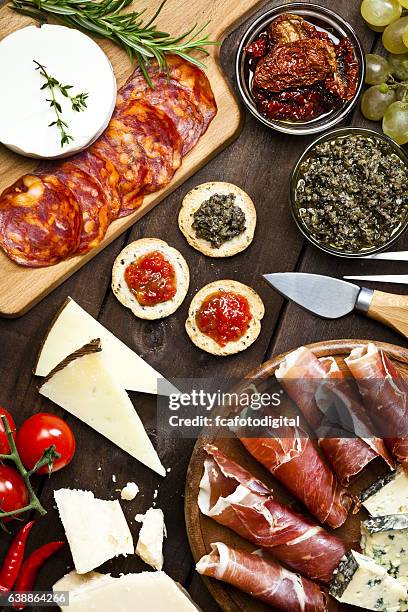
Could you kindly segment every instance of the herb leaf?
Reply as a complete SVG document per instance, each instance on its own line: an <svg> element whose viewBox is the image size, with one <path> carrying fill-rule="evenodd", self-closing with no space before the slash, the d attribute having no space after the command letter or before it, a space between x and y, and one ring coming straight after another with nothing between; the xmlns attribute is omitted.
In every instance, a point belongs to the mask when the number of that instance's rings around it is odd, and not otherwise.
<svg viewBox="0 0 408 612"><path fill-rule="evenodd" d="M87 107L86 101L88 97L88 93L84 92L76 95L77 96L72 96L67 92L74 86L61 84L57 79L49 74L44 66L36 60L32 60L36 66L35 70L38 70L46 82L40 87L41 91L49 88L51 98L46 98L46 102L49 102L50 107L54 109L56 117L55 121L51 122L48 127L57 126L60 132L61 140L60 139L61 147L73 140L73 137L65 130L68 129L68 125L62 118L62 109L61 105L57 100L55 96L55 91L59 90L63 96L70 99L73 110L79 112L85 110Z"/></svg>
<svg viewBox="0 0 408 612"><path fill-rule="evenodd" d="M17 11L25 14L29 13L33 16L42 21L49 15L57 15L60 20L69 26L79 28L110 40L124 49L132 61L137 61L150 87L153 87L147 71L152 59L156 59L161 70L168 72L166 54L171 53L187 59L200 68L205 68L204 64L195 57L190 56L191 52L196 51L209 55L205 47L212 45L219 45L217 41L210 40L208 34L203 34L203 30L207 27L207 23L202 26L194 25L187 31L177 37L158 30L154 23L167 1L163 0L153 16L144 23L142 16L145 10L123 13L122 10L127 8L134 0L102 0L98 2L90 0L11 0L12 8Z"/></svg>

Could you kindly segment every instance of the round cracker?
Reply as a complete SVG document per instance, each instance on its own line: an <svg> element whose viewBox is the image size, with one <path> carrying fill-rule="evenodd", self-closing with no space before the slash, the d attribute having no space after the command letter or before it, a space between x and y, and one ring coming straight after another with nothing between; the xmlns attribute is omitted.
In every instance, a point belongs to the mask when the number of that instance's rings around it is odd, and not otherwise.
<svg viewBox="0 0 408 612"><path fill-rule="evenodd" d="M235 354L248 348L257 338L261 330L261 320L265 313L264 305L260 297L251 287L234 280L219 280L208 284L198 291L192 300L189 309L188 318L185 325L187 333L194 344L203 350L211 354L219 356L225 356ZM200 331L196 323L196 315L204 300L210 295L220 290L229 291L237 293L245 297L248 301L252 317L248 328L243 337L236 341L230 342L224 347L221 346L214 340Z"/></svg>
<svg viewBox="0 0 408 612"><path fill-rule="evenodd" d="M168 316L176 311L184 300L188 290L190 277L188 266L184 258L179 251L170 246L163 240L152 238L145 238L133 242L123 249L116 259L113 266L112 273L112 289L114 294L121 303L132 311L134 315L141 319L152 320L163 318ZM171 300L152 306L142 306L128 288L124 275L126 268L137 259L154 251L160 251L172 265L175 271L176 279L176 294Z"/></svg>
<svg viewBox="0 0 408 612"><path fill-rule="evenodd" d="M179 227L182 232L191 246L205 255L211 257L230 257L246 249L252 242L256 225L256 210L253 202L246 192L233 184L224 182L209 182L198 186L188 192L183 200L178 219ZM197 237L196 233L193 227L194 217L194 213L199 209L201 205L213 195L218 194L223 194L227 195L231 193L235 194L235 204L244 212L246 220L246 228L244 232L238 236L236 236L224 243L218 248L212 247L209 241Z"/></svg>

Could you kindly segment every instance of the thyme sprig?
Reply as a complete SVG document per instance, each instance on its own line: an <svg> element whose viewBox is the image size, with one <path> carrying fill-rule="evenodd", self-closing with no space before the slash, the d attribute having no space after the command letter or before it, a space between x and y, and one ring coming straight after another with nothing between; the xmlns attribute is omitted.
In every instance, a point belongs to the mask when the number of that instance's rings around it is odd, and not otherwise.
<svg viewBox="0 0 408 612"><path fill-rule="evenodd" d="M27 470L23 465L14 440L13 433L6 417L1 414L1 418L10 448L10 454L0 454L0 462L9 461L13 462L24 482L29 494L29 504L21 508L11 511L5 512L0 509L0 528L5 529L3 520L7 517L16 517L20 514L31 510L37 510L41 515L45 515L47 511L44 509L35 493L30 481L31 476L43 466L48 466L49 473L51 473L53 462L61 456L55 449L55 444L45 450L41 458L31 470Z"/></svg>
<svg viewBox="0 0 408 612"><path fill-rule="evenodd" d="M87 106L88 93L84 92L76 95L77 96L71 96L69 92L73 87L72 85L63 85L54 77L48 73L45 66L41 64L36 60L32 60L36 66L35 70L38 70L46 82L41 86L40 90L49 89L51 97L45 100L50 103L50 107L54 109L56 120L50 123L49 127L57 126L60 131L61 139L61 147L73 140L73 137L66 131L68 128L68 124L62 118L62 109L61 105L56 98L55 91L59 90L64 97L69 98L73 110L77 112L85 110Z"/></svg>
<svg viewBox="0 0 408 612"><path fill-rule="evenodd" d="M11 0L13 9L17 11L43 21L50 15L55 16L66 24L108 39L120 46L126 51L132 62L137 61L149 85L153 87L148 71L148 67L155 59L159 66L160 71L168 70L166 59L166 54L171 53L187 59L200 68L205 68L204 64L194 57L189 56L192 51L197 51L209 55L205 47L220 43L210 40L208 35L202 34L209 22L201 26L194 24L190 29L179 36L173 36L168 33L158 30L154 22L161 12L167 0L162 0L153 16L145 21L142 17L146 9L129 12L123 12L134 0L104 0L97 2L90 0Z"/></svg>

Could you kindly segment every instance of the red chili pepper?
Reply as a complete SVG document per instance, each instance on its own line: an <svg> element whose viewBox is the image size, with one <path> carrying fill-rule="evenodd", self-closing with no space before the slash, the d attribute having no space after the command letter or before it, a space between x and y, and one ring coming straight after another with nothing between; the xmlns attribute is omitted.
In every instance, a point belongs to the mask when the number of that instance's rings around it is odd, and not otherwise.
<svg viewBox="0 0 408 612"><path fill-rule="evenodd" d="M35 522L31 521L21 528L14 538L10 547L6 555L0 570L0 579L1 591L10 591L16 580L23 560L25 547L28 536Z"/></svg>
<svg viewBox="0 0 408 612"><path fill-rule="evenodd" d="M24 562L19 573L15 584L14 591L32 591L39 572L46 560L63 547L65 543L61 541L57 541L48 543L33 551ZM16 603L12 605L14 609L21 610L27 607L21 603Z"/></svg>

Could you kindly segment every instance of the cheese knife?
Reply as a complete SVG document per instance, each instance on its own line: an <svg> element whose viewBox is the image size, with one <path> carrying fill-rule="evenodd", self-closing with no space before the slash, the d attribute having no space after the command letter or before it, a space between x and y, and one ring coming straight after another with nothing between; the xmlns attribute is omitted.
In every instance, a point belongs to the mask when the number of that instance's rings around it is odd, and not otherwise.
<svg viewBox="0 0 408 612"><path fill-rule="evenodd" d="M380 282L396 284L408 284L408 274L404 274L396 275L398 274L393 274L389 275L367 275L357 276L359 275L353 276L345 276L342 278L350 280L358 280L374 282Z"/></svg>
<svg viewBox="0 0 408 612"><path fill-rule="evenodd" d="M275 273L263 275L264 280L283 296L299 305L306 310L323 318L334 319L340 318L355 310L392 328L408 338L408 296L387 293L366 288L337 278L307 273L288 272L286 273Z"/></svg>

